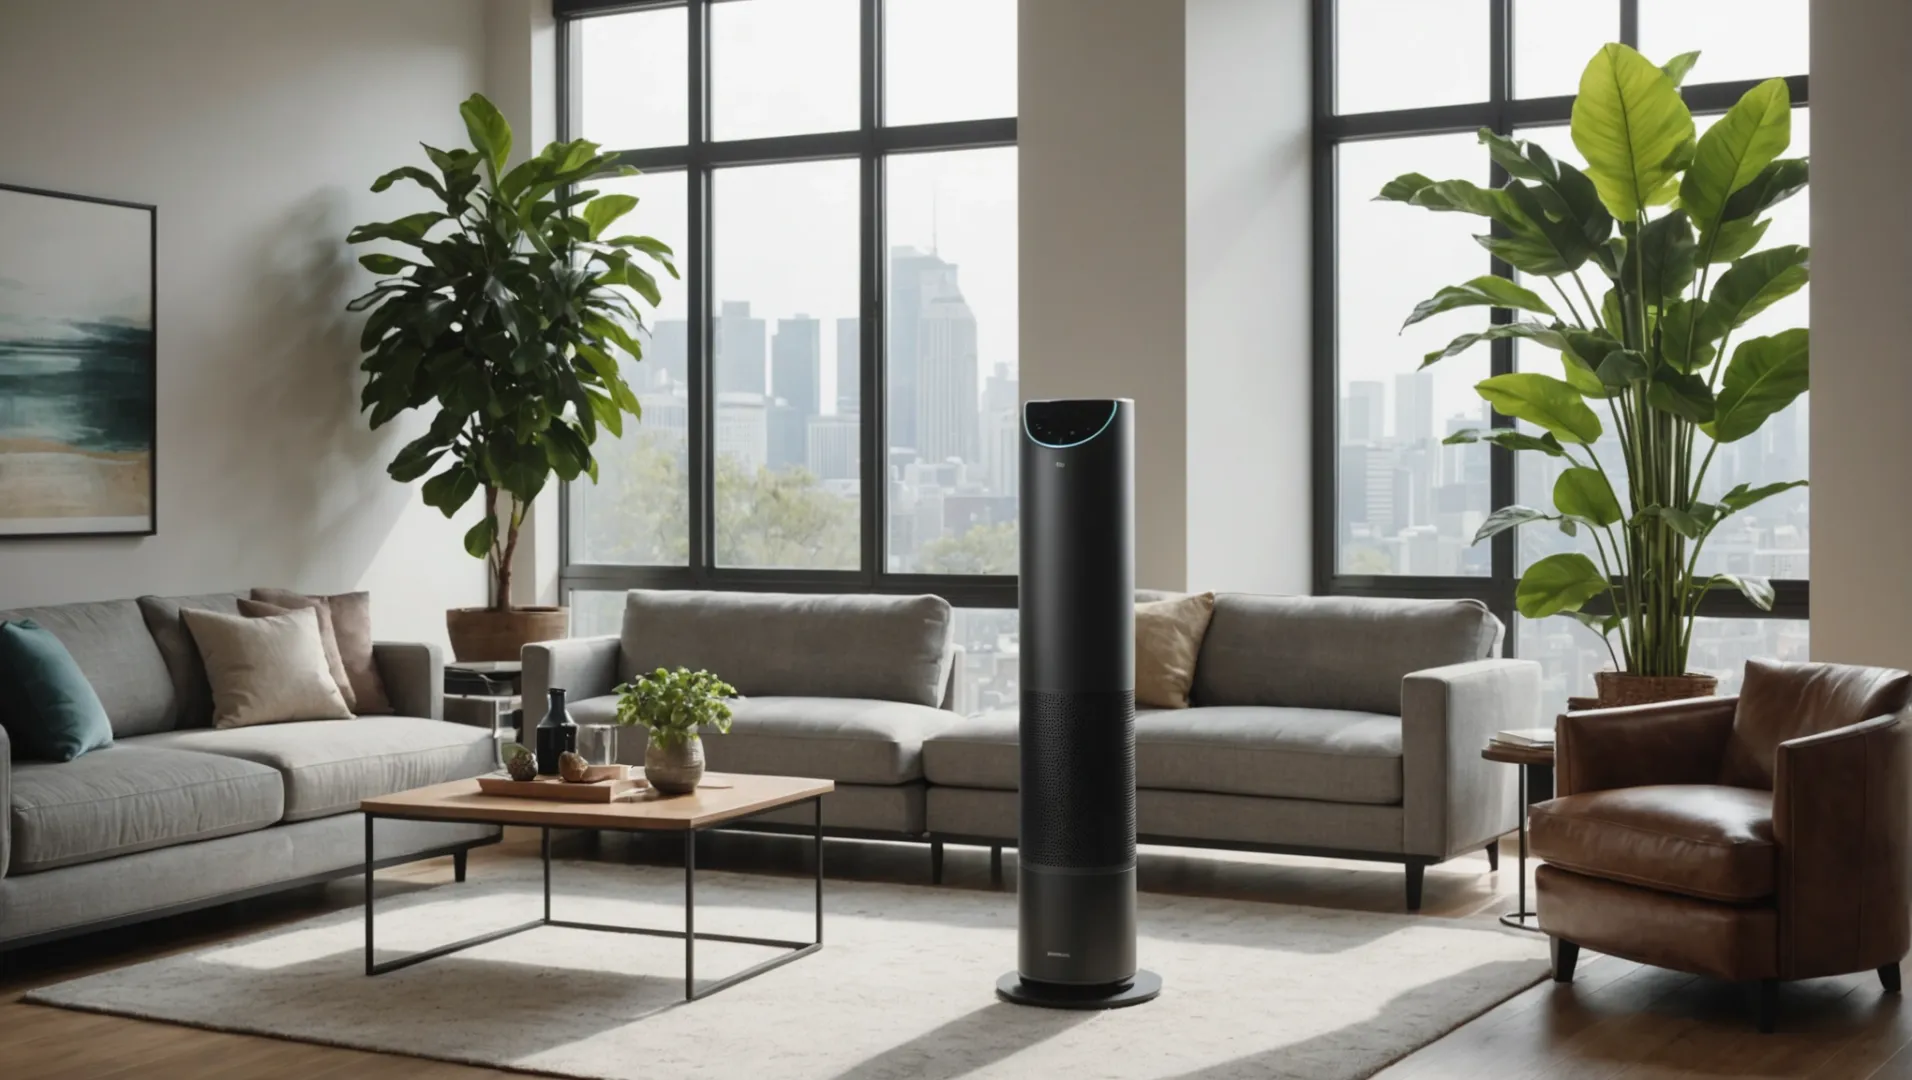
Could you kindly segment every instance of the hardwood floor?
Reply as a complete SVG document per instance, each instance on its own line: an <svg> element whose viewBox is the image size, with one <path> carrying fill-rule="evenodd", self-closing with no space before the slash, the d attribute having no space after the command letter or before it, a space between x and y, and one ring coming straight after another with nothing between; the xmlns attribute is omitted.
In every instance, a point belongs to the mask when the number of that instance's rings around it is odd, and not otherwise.
<svg viewBox="0 0 1912 1080"><path fill-rule="evenodd" d="M1746 989L1588 954L1572 986L1540 983L1382 1072L1383 1080L1664 1080L1668 1078L1799 1077L1814 1080L1912 1079L1912 1014L1870 974L1787 985L1782 992L1780 1030L1764 1037L1752 1031ZM349 881L25 950L0 971L0 1076L12 1080L149 1078L381 1080L400 1077L430 1080L511 1075L482 1069L21 1004L18 995L36 986L212 943L360 903L359 884ZM1140 872L1143 889L1359 910L1400 911L1403 878L1399 867L1285 857L1148 849ZM1454 918L1509 909L1514 891L1514 850L1509 841L1498 873L1489 873L1484 854L1432 868L1426 878L1425 916ZM831 876L919 882L927 880L929 857L924 846L841 842L829 847ZM796 874L806 871L803 847L789 838L717 835L699 855L700 866ZM560 843L560 855L670 863L677 848L611 839L597 845L580 836ZM449 858L380 873L381 896L449 882ZM947 888L989 888L986 850L950 847L946 867ZM473 854L471 871L479 876L496 860L535 857L536 843L527 836Z"/></svg>

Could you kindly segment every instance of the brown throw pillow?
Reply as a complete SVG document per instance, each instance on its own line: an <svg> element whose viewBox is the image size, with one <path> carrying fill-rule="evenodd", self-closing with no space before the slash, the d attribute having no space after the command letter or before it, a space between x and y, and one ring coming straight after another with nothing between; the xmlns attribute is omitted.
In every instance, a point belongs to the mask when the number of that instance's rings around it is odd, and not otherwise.
<svg viewBox="0 0 1912 1080"><path fill-rule="evenodd" d="M339 651L329 605L322 601L308 601L305 605L285 606L241 598L238 603L240 615L253 618L281 615L308 607L316 613L321 641L329 670L348 709L356 710L356 697Z"/></svg>
<svg viewBox="0 0 1912 1080"><path fill-rule="evenodd" d="M229 728L281 722L349 718L350 713L327 666L316 612L303 608L281 615L249 617L188 609L182 614L197 646L211 683L216 728Z"/></svg>
<svg viewBox="0 0 1912 1080"><path fill-rule="evenodd" d="M340 658L354 692L357 714L362 715L392 714L393 710L374 657L369 594L364 592L309 597L289 590L256 588L250 593L253 600L295 609L313 601L324 603L329 609Z"/></svg>
<svg viewBox="0 0 1912 1080"><path fill-rule="evenodd" d="M1135 690L1137 705L1164 708L1187 708L1198 655L1214 608L1214 593L1208 592L1178 598L1135 604Z"/></svg>

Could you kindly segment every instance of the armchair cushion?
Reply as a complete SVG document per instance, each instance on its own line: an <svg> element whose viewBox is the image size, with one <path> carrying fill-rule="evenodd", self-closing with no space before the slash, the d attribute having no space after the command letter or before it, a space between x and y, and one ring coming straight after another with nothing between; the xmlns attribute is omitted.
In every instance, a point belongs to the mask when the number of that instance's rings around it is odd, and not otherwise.
<svg viewBox="0 0 1912 1080"><path fill-rule="evenodd" d="M1607 789L1654 785L1711 784L1718 780L1725 745L1731 733L1738 698L1712 697L1560 714L1556 726L1556 793L1563 796Z"/></svg>
<svg viewBox="0 0 1912 1080"><path fill-rule="evenodd" d="M1711 785L1658 785L1589 792L1556 798L1532 807L1530 833L1533 853L1545 862L1587 875L1715 901L1752 902L1774 894L1776 861L1771 793L1761 790Z"/></svg>
<svg viewBox="0 0 1912 1080"><path fill-rule="evenodd" d="M1738 709L1721 767L1721 783L1772 790L1777 750L1783 742L1835 730L1900 711L1912 696L1912 673L1884 668L1808 663L1787 663L1755 659L1747 662Z"/></svg>

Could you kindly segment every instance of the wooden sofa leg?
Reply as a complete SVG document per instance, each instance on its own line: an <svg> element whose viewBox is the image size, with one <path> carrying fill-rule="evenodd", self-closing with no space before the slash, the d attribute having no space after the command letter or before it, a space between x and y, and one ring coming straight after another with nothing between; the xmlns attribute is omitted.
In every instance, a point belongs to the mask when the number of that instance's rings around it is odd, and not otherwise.
<svg viewBox="0 0 1912 1080"><path fill-rule="evenodd" d="M1489 865L1490 872L1498 872L1500 865L1500 851L1498 839L1488 844L1485 849Z"/></svg>
<svg viewBox="0 0 1912 1080"><path fill-rule="evenodd" d="M1558 936L1549 938L1554 981L1558 983L1571 983L1574 977L1579 951L1578 944Z"/></svg>
<svg viewBox="0 0 1912 1080"><path fill-rule="evenodd" d="M990 877L992 888L1000 889L1003 884L1003 845L991 845Z"/></svg>
<svg viewBox="0 0 1912 1080"><path fill-rule="evenodd" d="M939 885L943 883L944 869L944 843L940 840L932 840L931 845L931 858L932 884Z"/></svg>
<svg viewBox="0 0 1912 1080"><path fill-rule="evenodd" d="M1411 861L1405 866L1406 909L1410 912L1419 912L1422 904L1425 864Z"/></svg>
<svg viewBox="0 0 1912 1080"><path fill-rule="evenodd" d="M1779 981L1775 979L1761 979L1757 987L1755 1014L1756 1026L1761 1033L1771 1033L1775 1030L1778 1005L1778 991Z"/></svg>
<svg viewBox="0 0 1912 1080"><path fill-rule="evenodd" d="M1900 965L1895 962L1876 969L1885 993L1900 994L1901 988Z"/></svg>
<svg viewBox="0 0 1912 1080"><path fill-rule="evenodd" d="M462 849L453 853L454 881L460 883L465 882L467 877L468 849Z"/></svg>

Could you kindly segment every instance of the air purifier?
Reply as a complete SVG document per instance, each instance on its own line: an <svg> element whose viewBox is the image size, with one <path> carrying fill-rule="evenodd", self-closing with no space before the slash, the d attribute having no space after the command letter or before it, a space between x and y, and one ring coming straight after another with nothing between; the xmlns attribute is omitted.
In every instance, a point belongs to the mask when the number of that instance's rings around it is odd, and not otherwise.
<svg viewBox="0 0 1912 1080"><path fill-rule="evenodd" d="M1020 648L1019 967L998 981L998 994L1011 1002L1061 1008L1099 1009L1138 1004L1159 994L1160 977L1136 967L1136 803L1134 737L1134 562L1133 401L1125 399L1031 401L1024 406L1020 472Z"/></svg>

